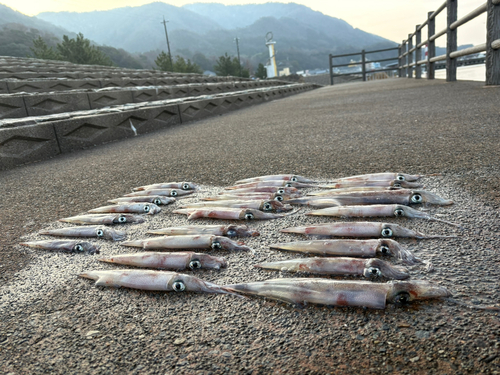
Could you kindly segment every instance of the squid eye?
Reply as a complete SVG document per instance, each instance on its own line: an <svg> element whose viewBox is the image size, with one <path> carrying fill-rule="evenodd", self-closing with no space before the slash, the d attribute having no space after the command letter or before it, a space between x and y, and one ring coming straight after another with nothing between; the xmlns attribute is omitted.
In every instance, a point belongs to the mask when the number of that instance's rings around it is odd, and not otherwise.
<svg viewBox="0 0 500 375"><path fill-rule="evenodd" d="M402 185L399 183L393 183L393 187L397 188L401 188Z"/></svg>
<svg viewBox="0 0 500 375"><path fill-rule="evenodd" d="M381 236L384 237L392 237L393 235L393 231L389 228L383 228L381 232Z"/></svg>
<svg viewBox="0 0 500 375"><path fill-rule="evenodd" d="M270 211L272 210L272 206L269 202L265 202L267 203L264 203L263 208L264 211Z"/></svg>
<svg viewBox="0 0 500 375"><path fill-rule="evenodd" d="M280 195L284 194L285 192L285 190L280 188L281 189L278 189L276 193Z"/></svg>
<svg viewBox="0 0 500 375"><path fill-rule="evenodd" d="M170 195L170 196L174 197L178 195L178 192L175 190L171 190Z"/></svg>
<svg viewBox="0 0 500 375"><path fill-rule="evenodd" d="M149 205L145 205L143 208L144 212L149 212L150 210L150 206Z"/></svg>
<svg viewBox="0 0 500 375"><path fill-rule="evenodd" d="M292 185L289 181L289 183L287 183L283 186L288 187L292 187Z"/></svg>
<svg viewBox="0 0 500 375"><path fill-rule="evenodd" d="M96 235L99 237L103 237L104 235L104 231L101 229L97 229L96 231Z"/></svg>
<svg viewBox="0 0 500 375"><path fill-rule="evenodd" d="M400 216L404 216L405 213L403 209L399 208L397 209L395 209L394 214L396 217Z"/></svg>
<svg viewBox="0 0 500 375"><path fill-rule="evenodd" d="M254 215L251 213L246 213L245 215L245 219L247 220L251 220L254 219Z"/></svg>
<svg viewBox="0 0 500 375"><path fill-rule="evenodd" d="M280 201L280 202L284 200L283 196L282 195L278 195L274 198L276 201Z"/></svg>
<svg viewBox="0 0 500 375"><path fill-rule="evenodd" d="M384 255L386 255L390 254L390 250L388 246L384 245L383 244L380 248L381 253Z"/></svg>
<svg viewBox="0 0 500 375"><path fill-rule="evenodd" d="M217 241L213 241L211 245L211 248L215 250L216 249L221 249L222 247L221 243Z"/></svg>
<svg viewBox="0 0 500 375"><path fill-rule="evenodd" d="M409 302L411 298L410 299L410 294L407 292L399 292L394 298L393 302L397 305L401 305L405 304Z"/></svg>
<svg viewBox="0 0 500 375"><path fill-rule="evenodd" d="M235 237L237 234L235 230L229 230L226 232L226 236L229 237Z"/></svg>
<svg viewBox="0 0 500 375"><path fill-rule="evenodd" d="M298 182L296 181L298 180L296 176L292 176L290 180L290 181L294 182Z"/></svg>
<svg viewBox="0 0 500 375"><path fill-rule="evenodd" d="M421 195L417 193L413 195L412 194L411 201L413 203L422 203L423 199Z"/></svg>
<svg viewBox="0 0 500 375"><path fill-rule="evenodd" d="M79 252L83 252L84 251L84 247L80 244L76 244L73 249L73 251Z"/></svg>
<svg viewBox="0 0 500 375"><path fill-rule="evenodd" d="M202 266L200 261L198 260L192 260L189 264L189 268L193 270L196 269L200 269Z"/></svg>
<svg viewBox="0 0 500 375"><path fill-rule="evenodd" d="M153 201L153 203L157 205L161 205L162 203L162 202L160 198L155 198Z"/></svg>
<svg viewBox="0 0 500 375"><path fill-rule="evenodd" d="M126 217L124 216L119 216L118 221L120 223L126 223L127 221Z"/></svg>
<svg viewBox="0 0 500 375"><path fill-rule="evenodd" d="M397 175L396 179L399 181L405 181L405 177L402 175Z"/></svg>
<svg viewBox="0 0 500 375"><path fill-rule="evenodd" d="M181 188L184 190L188 190L190 189L190 185L188 183L184 183Z"/></svg>
<svg viewBox="0 0 500 375"><path fill-rule="evenodd" d="M185 284L181 281L175 281L172 285L173 290L177 292L181 292L185 290Z"/></svg>
<svg viewBox="0 0 500 375"><path fill-rule="evenodd" d="M377 268L370 267L368 270L370 275L370 276L375 277L380 277L381 275L381 271Z"/></svg>

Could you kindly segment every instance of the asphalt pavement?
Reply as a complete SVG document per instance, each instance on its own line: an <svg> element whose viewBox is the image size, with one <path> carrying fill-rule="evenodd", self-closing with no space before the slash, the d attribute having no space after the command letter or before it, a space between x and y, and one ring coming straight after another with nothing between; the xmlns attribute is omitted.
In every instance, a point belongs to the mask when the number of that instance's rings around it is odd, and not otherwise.
<svg viewBox="0 0 500 375"><path fill-rule="evenodd" d="M499 306L500 192L500 87L484 87L483 83L393 79L326 87L215 117L0 172L0 185L4 193L0 202L0 371L7 374L74 373L188 374L193 373L301 373L500 373L500 313L487 307ZM431 301L400 308L390 307L382 311L357 308L298 307L259 298L240 299L230 296L193 294L173 295L98 287L76 275L87 267L108 267L92 259L63 254L49 254L19 246L22 239L34 239L41 228L58 227L57 219L74 215L105 204L106 200L123 195L135 186L166 181L193 181L214 192L241 179L259 175L291 173L325 181L344 176L387 171L429 175L423 179L427 188L456 202L449 208L428 208L430 213L463 224L464 232L436 222L406 223L423 232L457 234L456 240L403 241L408 248L435 265L434 273L417 267L411 277L430 280L448 288L456 301ZM221 284L292 276L255 270L250 265L269 258L290 258L290 254L271 253L268 244L284 240L278 229L305 221L301 216L254 224L262 236L245 241L258 251L253 259L249 254L228 254L229 267L219 273L211 271L197 275ZM156 223L149 218L147 224L156 227L187 223L186 219L170 213L173 208L165 207ZM143 236L145 228L129 226L129 236ZM123 251L118 244L105 244L102 252Z"/></svg>

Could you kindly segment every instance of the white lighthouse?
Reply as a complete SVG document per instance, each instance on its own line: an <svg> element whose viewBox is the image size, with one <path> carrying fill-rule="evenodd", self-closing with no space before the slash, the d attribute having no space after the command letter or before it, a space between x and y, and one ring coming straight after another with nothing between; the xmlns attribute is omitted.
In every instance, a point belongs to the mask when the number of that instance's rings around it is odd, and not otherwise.
<svg viewBox="0 0 500 375"><path fill-rule="evenodd" d="M266 35L266 46L268 46L269 51L269 55L270 57L267 65L266 66L267 74L267 78L273 78L278 76L276 61L275 56L275 46L274 46L276 42L272 41L273 36L272 32L268 32Z"/></svg>

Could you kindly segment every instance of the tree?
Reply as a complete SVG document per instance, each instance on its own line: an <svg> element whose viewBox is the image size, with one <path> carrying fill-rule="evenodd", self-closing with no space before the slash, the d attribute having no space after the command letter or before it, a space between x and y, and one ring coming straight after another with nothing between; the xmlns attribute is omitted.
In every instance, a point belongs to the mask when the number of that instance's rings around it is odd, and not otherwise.
<svg viewBox="0 0 500 375"><path fill-rule="evenodd" d="M219 76L234 76L235 74L232 60L231 59L226 52L224 56L220 56L216 62L216 65L214 65L214 69L215 73Z"/></svg>
<svg viewBox="0 0 500 375"><path fill-rule="evenodd" d="M259 63L258 68L255 74L256 77L262 79L268 78L267 77L267 73L266 69L262 63Z"/></svg>
<svg viewBox="0 0 500 375"><path fill-rule="evenodd" d="M172 71L173 69L172 70L173 65L169 56L163 50L157 57L155 60L155 63L160 70L163 71Z"/></svg>
<svg viewBox="0 0 500 375"><path fill-rule="evenodd" d="M216 63L214 70L218 76L229 76L244 77L249 78L249 69L243 67L235 56L234 58L229 57L226 52L224 56L220 56Z"/></svg>
<svg viewBox="0 0 500 375"><path fill-rule="evenodd" d="M155 63L161 71L170 71L182 73L196 73L201 74L202 72L201 68L198 65L191 62L190 59L185 60L182 56L177 55L172 65L170 62L170 58L166 53L162 51L155 60Z"/></svg>
<svg viewBox="0 0 500 375"><path fill-rule="evenodd" d="M83 34L79 33L75 39L71 39L66 35L63 36L62 42L57 44L57 50L62 60L68 61L73 63L95 65L104 65L108 66L112 65L111 59L95 46L91 45L89 39L84 38Z"/></svg>
<svg viewBox="0 0 500 375"><path fill-rule="evenodd" d="M35 58L41 59L56 60L60 60L61 58L57 52L46 44L45 40L40 36L37 37L39 38L33 39L33 47L29 47Z"/></svg>

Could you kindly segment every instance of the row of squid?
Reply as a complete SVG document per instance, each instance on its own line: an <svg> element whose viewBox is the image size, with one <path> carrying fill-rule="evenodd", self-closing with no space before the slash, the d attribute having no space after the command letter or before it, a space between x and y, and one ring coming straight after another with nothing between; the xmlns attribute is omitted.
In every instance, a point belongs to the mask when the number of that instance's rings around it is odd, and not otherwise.
<svg viewBox="0 0 500 375"><path fill-rule="evenodd" d="M422 176L391 173L381 173L343 178L324 185L296 175L263 176L239 181L216 196L205 198L200 202L183 205L172 212L188 215L188 220L203 218L230 220L276 219L298 213L300 209L293 210L292 205L320 208L305 214L348 218L401 216L439 221L456 226L460 225L436 218L408 206L415 204L431 204L448 205L453 203L421 188L418 181ZM96 280L96 286L118 286L157 291L190 291L235 294L252 294L294 303L317 303L327 305L385 308L386 303L402 303L417 299L435 298L450 296L446 289L421 280L374 283L369 281L335 280L319 278L283 278L257 282L219 286L192 276L175 272L127 269L121 270L86 272L80 276ZM398 237L421 238L445 238L450 236L428 235L391 223L348 221L282 229L282 232L325 237L379 238L375 239L336 239L299 241L269 245L271 249L298 252L322 256L258 264L254 267L272 270L337 275L362 275L368 278L382 277L400 280L409 278L408 270L375 257L379 255L391 256L407 265L425 263L390 238ZM152 230L147 233L163 236L141 240L123 241L121 245L141 248L147 252L111 256L98 260L132 266L174 270L207 268L218 269L228 266L224 258L185 250L204 249L240 250L254 252L251 248L229 238L260 235L245 225L225 225L196 225ZM109 228L113 224L144 222L144 218L136 214L155 214L161 211L159 206L172 203L178 198L193 194L198 187L190 182L157 184L133 188L134 192L108 202L114 205L91 209L88 214L59 220L83 226L41 231L45 235L75 237L97 237L118 241L125 239L125 233ZM95 254L99 252L95 245L74 241L37 241L22 243L27 246ZM314 188L324 189L304 196L299 188ZM152 252L155 250L182 250L174 253Z"/></svg>

